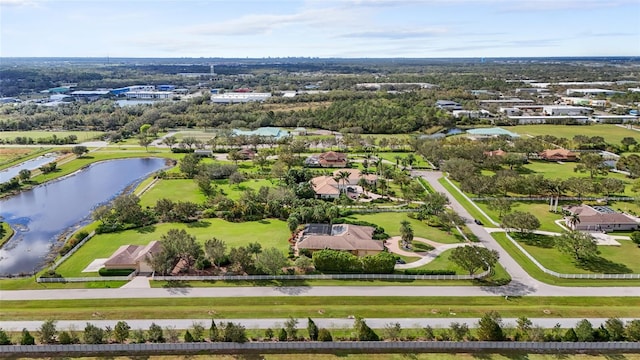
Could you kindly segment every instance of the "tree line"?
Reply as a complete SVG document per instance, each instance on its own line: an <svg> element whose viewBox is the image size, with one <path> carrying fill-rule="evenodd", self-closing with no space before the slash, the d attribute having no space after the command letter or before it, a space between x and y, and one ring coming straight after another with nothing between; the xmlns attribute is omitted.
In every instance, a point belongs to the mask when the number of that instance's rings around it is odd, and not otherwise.
<svg viewBox="0 0 640 360"><path fill-rule="evenodd" d="M279 329L268 328L261 332L248 330L242 325L238 323L211 320L208 327L202 322L194 322L191 327L182 331L171 326L163 328L153 322L148 329L134 329L125 321L118 321L113 328L109 326L102 328L88 322L82 331L76 329L60 330L55 320L45 320L33 335L25 328L14 338L0 328L0 345L70 344L149 343L210 342L230 342L243 343L249 341L413 341L522 341L545 342L598 342L619 341L640 342L640 320L632 320L625 322L617 318L610 318L597 328L588 319L582 319L573 327L565 329L559 324L549 329L534 325L529 318L522 316L517 319L515 328L506 326L498 312L492 311L484 314L476 323L471 325L455 321L447 328L434 328L429 326L419 329L403 329L399 323L389 322L381 329L372 329L362 317L355 316L351 333L345 336L333 336L330 330L318 327L313 319L307 318L306 329L300 330L299 319L290 316Z"/></svg>

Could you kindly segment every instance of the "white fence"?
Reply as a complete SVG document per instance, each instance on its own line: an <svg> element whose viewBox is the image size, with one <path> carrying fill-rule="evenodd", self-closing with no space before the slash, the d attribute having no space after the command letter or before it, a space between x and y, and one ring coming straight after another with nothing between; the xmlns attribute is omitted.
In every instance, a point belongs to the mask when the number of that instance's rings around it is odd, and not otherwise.
<svg viewBox="0 0 640 360"><path fill-rule="evenodd" d="M532 262L542 271L547 274L560 278L571 279L640 279L640 274L634 273L636 274L568 274L560 273L550 270L545 267L529 253L515 240L507 233L505 233L508 240L515 246ZM492 219L465 194L447 177L444 179L473 206L483 215L492 222L496 226L500 225Z"/></svg>
<svg viewBox="0 0 640 360"><path fill-rule="evenodd" d="M95 236L95 231L93 231L89 234L78 243L68 252L57 260L50 267L51 270L54 270L61 264L77 251L89 240L94 236Z"/></svg>
<svg viewBox="0 0 640 360"><path fill-rule="evenodd" d="M326 353L341 351L366 353L405 352L495 352L500 351L538 353L571 353L582 352L605 353L635 353L640 352L640 342L634 342L470 342L430 341L404 341L394 342L377 341L375 342L259 342L237 343L204 342L198 343L170 343L124 344L75 345L28 345L0 346L0 357L30 356L49 356L62 353L73 356L88 354L185 354L202 352L215 353Z"/></svg>
<svg viewBox="0 0 640 360"><path fill-rule="evenodd" d="M484 278L490 274L490 269L479 274L469 275L415 275L393 274L329 274L307 275L257 275L235 276L153 276L152 279L158 281L254 281L277 280L471 280Z"/></svg>
<svg viewBox="0 0 640 360"><path fill-rule="evenodd" d="M214 276L152 276L152 280L159 281L261 281L284 280L379 280L472 280L481 279L490 275L491 271L490 269L481 273L472 275L416 275L394 274L329 274L307 275L236 275ZM129 281L136 275L133 273L128 276L100 277L57 278L37 278L38 283L60 283L83 282L124 281Z"/></svg>
<svg viewBox="0 0 640 360"><path fill-rule="evenodd" d="M532 262L542 271L547 274L560 278L571 279L640 279L640 274L568 274L560 273L550 270L545 267L536 259L529 253L514 239L507 233L505 233L508 240L515 246Z"/></svg>

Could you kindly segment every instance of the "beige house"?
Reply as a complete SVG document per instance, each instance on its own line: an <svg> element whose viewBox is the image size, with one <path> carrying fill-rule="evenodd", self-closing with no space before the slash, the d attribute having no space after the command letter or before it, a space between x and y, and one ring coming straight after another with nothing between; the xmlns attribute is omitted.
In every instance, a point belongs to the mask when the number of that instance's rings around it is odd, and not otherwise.
<svg viewBox="0 0 640 360"><path fill-rule="evenodd" d="M579 220L573 224L568 216L566 219L567 226L575 230L606 232L617 231L630 231L640 229L640 224L630 217L624 214L616 212L612 209L606 206L595 206L581 205L579 206L567 206L562 209L566 211L571 215L577 215Z"/></svg>
<svg viewBox="0 0 640 360"><path fill-rule="evenodd" d="M341 191L348 191L350 186L358 186L360 179L364 179L367 183L372 184L377 181L377 175L372 174L362 175L359 169L338 169L333 172L333 176L324 176L314 177L311 181L312 186L316 194L316 198L327 199L335 199L339 197ZM341 172L347 172L350 176L344 180L336 181L336 179Z"/></svg>
<svg viewBox="0 0 640 360"><path fill-rule="evenodd" d="M153 241L145 246L141 245L124 245L119 248L105 261L104 265L106 269L134 269L139 273L144 273L153 272L147 258L161 251L163 245L158 241Z"/></svg>
<svg viewBox="0 0 640 360"><path fill-rule="evenodd" d="M347 224L308 224L299 237L295 247L299 250L306 249L312 253L318 250L329 249L343 251L347 251L357 256L374 255L384 250L384 245L382 241L372 239L375 228L368 226L362 226Z"/></svg>

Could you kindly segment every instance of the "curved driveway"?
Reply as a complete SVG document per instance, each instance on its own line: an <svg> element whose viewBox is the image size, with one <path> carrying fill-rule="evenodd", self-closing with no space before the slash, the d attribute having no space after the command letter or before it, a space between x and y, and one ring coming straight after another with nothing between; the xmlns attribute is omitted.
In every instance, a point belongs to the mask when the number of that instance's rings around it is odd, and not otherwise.
<svg viewBox="0 0 640 360"><path fill-rule="evenodd" d="M223 287L201 288L163 288L141 289L129 288L107 289L78 289L32 290L0 291L0 300L27 300L72 299L129 298L197 297L263 297L286 296L412 296L522 296L526 295L541 296L596 296L600 297L631 296L640 297L640 287L564 287L547 285L529 276L505 250L495 242L489 233L481 226L469 221L467 226L487 248L494 249L500 253L500 262L512 277L511 283L501 287L483 286L306 286L284 287ZM416 174L424 177L436 191L448 194L453 209L463 217L472 219L472 217L448 192L437 180L443 175L439 172L420 172Z"/></svg>

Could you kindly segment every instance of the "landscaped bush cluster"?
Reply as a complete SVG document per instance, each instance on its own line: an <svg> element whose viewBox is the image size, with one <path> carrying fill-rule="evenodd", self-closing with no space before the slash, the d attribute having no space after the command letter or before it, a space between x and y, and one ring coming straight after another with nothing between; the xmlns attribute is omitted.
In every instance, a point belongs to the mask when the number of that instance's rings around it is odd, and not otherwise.
<svg viewBox="0 0 640 360"><path fill-rule="evenodd" d="M131 273L135 271L135 269L112 269L100 268L98 272L100 276L127 276L131 274Z"/></svg>
<svg viewBox="0 0 640 360"><path fill-rule="evenodd" d="M67 240L67 241L58 252L60 256L63 256L73 249L77 244L89 235L86 231L80 231L77 233L72 237Z"/></svg>
<svg viewBox="0 0 640 360"><path fill-rule="evenodd" d="M387 252L381 252L375 255L370 255L359 257L347 252L327 249L314 252L312 258L315 267L319 272L338 273L350 273L385 274L393 273L396 262L396 256Z"/></svg>

